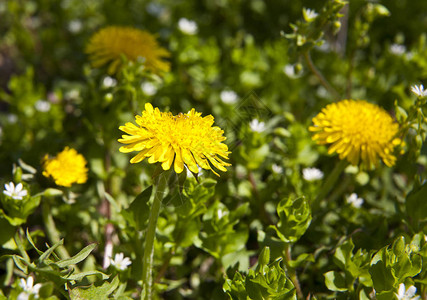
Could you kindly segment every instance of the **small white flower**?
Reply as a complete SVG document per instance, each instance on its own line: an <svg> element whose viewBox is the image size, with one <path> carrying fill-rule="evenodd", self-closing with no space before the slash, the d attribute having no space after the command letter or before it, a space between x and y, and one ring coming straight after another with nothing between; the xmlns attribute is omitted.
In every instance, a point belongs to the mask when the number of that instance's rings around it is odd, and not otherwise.
<svg viewBox="0 0 427 300"><path fill-rule="evenodd" d="M314 20L318 15L319 14L314 11L316 10L314 10L303 8L303 16L306 22L310 22L314 21Z"/></svg>
<svg viewBox="0 0 427 300"><path fill-rule="evenodd" d="M195 21L189 20L185 18L181 18L178 22L178 26L181 32L182 32L189 35L193 35L197 33L198 27Z"/></svg>
<svg viewBox="0 0 427 300"><path fill-rule="evenodd" d="M117 269L120 270L124 271L123 270L127 269L128 266L131 265L132 262L131 261L128 257L124 257L124 254L122 253L117 253L114 258L114 261L111 257L110 259L110 263Z"/></svg>
<svg viewBox="0 0 427 300"><path fill-rule="evenodd" d="M265 131L266 127L264 122L260 122L258 119L254 119L249 123L250 129L254 132L256 132L261 133L261 132Z"/></svg>
<svg viewBox="0 0 427 300"><path fill-rule="evenodd" d="M398 56L403 55L406 51L406 47L404 45L396 44L392 44L389 49L391 53Z"/></svg>
<svg viewBox="0 0 427 300"><path fill-rule="evenodd" d="M82 29L83 25L81 21L76 19L77 20L71 20L68 24L68 30L72 33L79 33Z"/></svg>
<svg viewBox="0 0 427 300"><path fill-rule="evenodd" d="M22 183L18 183L15 188L15 186L13 182L8 183L10 184L5 184L5 190L2 192L6 195L16 200L21 200L24 198L23 197L27 196L27 190L23 189L23 187Z"/></svg>
<svg viewBox="0 0 427 300"><path fill-rule="evenodd" d="M417 85L413 85L411 88L411 91L418 96L421 97L427 96L427 90L424 90L424 88L422 84L418 86Z"/></svg>
<svg viewBox="0 0 427 300"><path fill-rule="evenodd" d="M48 112L50 110L51 106L50 102L49 102L45 100L41 100L41 99L35 103L35 107L37 111L42 112Z"/></svg>
<svg viewBox="0 0 427 300"><path fill-rule="evenodd" d="M227 90L225 90L220 93L220 99L221 99L223 103L228 104L232 104L236 103L238 98L237 94L233 91Z"/></svg>
<svg viewBox="0 0 427 300"><path fill-rule="evenodd" d="M397 293L396 295L399 300L417 300L421 297L419 296L415 296L416 290L417 290L415 286L411 286L406 290L404 282L399 285L398 295Z"/></svg>
<svg viewBox="0 0 427 300"><path fill-rule="evenodd" d="M102 85L106 88L110 88L116 86L117 82L117 80L109 76L106 76L103 80Z"/></svg>
<svg viewBox="0 0 427 300"><path fill-rule="evenodd" d="M29 299L30 295L34 295L35 300L36 299L40 298L38 294L40 289L42 285L39 283L35 285L32 284L34 284L34 280L32 276L31 276L26 279L21 278L19 284L19 285L23 290L23 292L22 292L18 295L17 300L25 300Z"/></svg>
<svg viewBox="0 0 427 300"><path fill-rule="evenodd" d="M149 96L153 96L157 91L157 89L155 85L149 82L144 82L141 84L141 88L145 95Z"/></svg>
<svg viewBox="0 0 427 300"><path fill-rule="evenodd" d="M352 206L356 208L360 208L364 202L364 200L363 198L359 198L357 194L356 193L352 193L348 198L347 196L347 203L352 205Z"/></svg>
<svg viewBox="0 0 427 300"><path fill-rule="evenodd" d="M276 164L273 164L272 167L272 171L277 174L282 174L283 172L283 167L280 166Z"/></svg>
<svg viewBox="0 0 427 300"><path fill-rule="evenodd" d="M303 178L307 181L315 181L320 180L322 179L324 175L322 171L316 168L305 168L302 170L303 174Z"/></svg>

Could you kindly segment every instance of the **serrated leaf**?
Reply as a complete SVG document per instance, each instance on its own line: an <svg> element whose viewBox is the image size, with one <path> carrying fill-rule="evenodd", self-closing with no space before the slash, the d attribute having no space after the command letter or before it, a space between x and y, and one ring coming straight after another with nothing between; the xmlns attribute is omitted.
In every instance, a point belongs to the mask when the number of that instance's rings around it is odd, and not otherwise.
<svg viewBox="0 0 427 300"><path fill-rule="evenodd" d="M119 284L119 279L117 275L111 282L104 282L99 286L93 284L87 287L83 287L81 286L73 288L69 287L69 295L71 300L103 300L108 299L108 296L113 293L116 288L117 288Z"/></svg>

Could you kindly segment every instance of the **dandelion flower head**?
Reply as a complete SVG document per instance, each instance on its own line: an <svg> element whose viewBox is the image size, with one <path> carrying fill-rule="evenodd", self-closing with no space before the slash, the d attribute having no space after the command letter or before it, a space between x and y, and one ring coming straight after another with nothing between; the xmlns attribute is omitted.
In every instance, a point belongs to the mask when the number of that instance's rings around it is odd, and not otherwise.
<svg viewBox="0 0 427 300"><path fill-rule="evenodd" d="M378 164L380 158L388 166L394 166L396 158L393 154L394 147L400 144L401 140L396 137L399 129L398 125L386 111L378 106L367 102L363 100L342 100L342 101L328 105L316 116L312 119L314 126L308 127L314 134L312 138L319 144L330 144L328 154L338 153L341 160L345 159L354 165L361 164L369 169Z"/></svg>
<svg viewBox="0 0 427 300"><path fill-rule="evenodd" d="M221 159L228 159L229 152L227 145L222 142L227 138L223 136L223 130L216 126L212 126L214 122L213 116L209 115L204 117L193 109L187 113L181 113L175 116L170 113L160 112L158 108L154 108L150 103L147 103L141 116L138 115L135 117L137 125L129 122L118 128L129 135L122 135L122 138L117 141L127 145L122 146L119 151L125 153L136 151L140 152L129 161L132 163L137 163L147 158L149 163L153 163L160 162L164 170L170 169L173 163L175 173L182 173L185 164L191 172L195 173L199 172L198 166L204 169L213 171L213 173L219 176L212 167L212 166L221 171L226 171L225 167L230 165Z"/></svg>
<svg viewBox="0 0 427 300"><path fill-rule="evenodd" d="M85 158L74 149L67 147L65 147L63 151L53 158L45 157L43 166L44 168L43 175L46 177L52 177L57 185L66 187L70 187L73 183L82 184L87 181L87 174L88 170L86 167L87 162L86 162Z"/></svg>
<svg viewBox="0 0 427 300"><path fill-rule="evenodd" d="M134 28L128 27L110 26L100 30L92 36L86 48L86 53L90 55L90 59L93 66L97 68L109 64L108 73L113 74L117 72L122 62L122 54L130 61L135 61L140 57L145 58L145 67L149 70L155 73L165 72L169 71L170 64L163 59L169 57L169 52L165 49L160 47L155 37L151 33Z"/></svg>

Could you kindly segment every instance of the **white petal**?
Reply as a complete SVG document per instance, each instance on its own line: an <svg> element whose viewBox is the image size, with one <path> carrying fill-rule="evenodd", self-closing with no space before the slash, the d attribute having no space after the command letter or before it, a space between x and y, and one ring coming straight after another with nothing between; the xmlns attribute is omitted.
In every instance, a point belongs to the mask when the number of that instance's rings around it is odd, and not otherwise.
<svg viewBox="0 0 427 300"><path fill-rule="evenodd" d="M407 290L405 294L408 297L413 297L415 295L416 291L417 290L415 286L410 286Z"/></svg>
<svg viewBox="0 0 427 300"><path fill-rule="evenodd" d="M26 281L25 279L21 278L19 284L20 287L25 290L27 286Z"/></svg>
<svg viewBox="0 0 427 300"><path fill-rule="evenodd" d="M23 187L22 183L18 183L15 188L15 193L19 193L23 188Z"/></svg>
<svg viewBox="0 0 427 300"><path fill-rule="evenodd" d="M401 283L399 286L398 293L397 297L398 297L399 300L400 300L404 297L405 293L405 284Z"/></svg>
<svg viewBox="0 0 427 300"><path fill-rule="evenodd" d="M23 292L22 292L18 295L17 300L27 300L29 299L29 295L27 293Z"/></svg>
<svg viewBox="0 0 427 300"><path fill-rule="evenodd" d="M14 183L12 182L8 183L10 184L5 184L5 189L9 192L13 192L15 189Z"/></svg>
<svg viewBox="0 0 427 300"><path fill-rule="evenodd" d="M2 192L4 193L4 194L10 197L12 197L12 193L9 191L6 190Z"/></svg>
<svg viewBox="0 0 427 300"><path fill-rule="evenodd" d="M33 291L35 294L38 294L40 289L42 286L43 285L39 283L35 285L34 284Z"/></svg>
<svg viewBox="0 0 427 300"><path fill-rule="evenodd" d="M32 289L34 281L33 277L31 276L27 278L27 287L28 289Z"/></svg>

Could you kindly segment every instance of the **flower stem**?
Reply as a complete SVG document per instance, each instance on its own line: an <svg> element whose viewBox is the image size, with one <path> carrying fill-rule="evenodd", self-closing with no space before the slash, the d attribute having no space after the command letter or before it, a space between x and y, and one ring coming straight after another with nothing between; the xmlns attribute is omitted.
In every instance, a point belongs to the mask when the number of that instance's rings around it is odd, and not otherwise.
<svg viewBox="0 0 427 300"><path fill-rule="evenodd" d="M156 188L153 203L151 209L148 226L145 238L145 246L143 258L143 271L142 280L144 287L145 293L141 293L141 300L152 300L152 286L153 282L152 273L153 263L154 249L154 245L156 229L157 222L161 206L161 204L166 187L167 183L167 178L164 173L161 173L155 183Z"/></svg>
<svg viewBox="0 0 427 300"><path fill-rule="evenodd" d="M296 290L297 295L299 299L303 299L304 298L302 290L297 277L296 270L293 268L289 266L288 262L292 260L291 251L291 246L288 242L285 247L284 253L285 255L286 260L285 263L287 267L288 274Z"/></svg>
<svg viewBox="0 0 427 300"><path fill-rule="evenodd" d="M42 210L42 215L47 235L52 245L58 243L60 240L60 235L56 227L51 211L49 203L49 199L45 199L45 201L43 201ZM65 259L70 258L70 256L68 252L64 246L60 244L60 246L56 248L56 250L58 254L61 259Z"/></svg>
<svg viewBox="0 0 427 300"><path fill-rule="evenodd" d="M348 164L346 160L341 160L337 163L332 171L327 178L324 184L313 203L312 207L312 211L314 211L318 209L320 205L320 202L326 197L333 187L341 174L344 170Z"/></svg>
<svg viewBox="0 0 427 300"><path fill-rule="evenodd" d="M307 50L304 54L304 56L305 60L309 68L313 73L319 80L322 85L334 96L335 100L340 100L341 98L340 94L337 92L335 88L333 88L321 73L316 67L314 64L308 51Z"/></svg>

